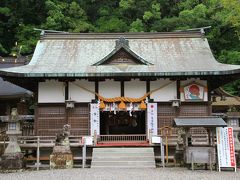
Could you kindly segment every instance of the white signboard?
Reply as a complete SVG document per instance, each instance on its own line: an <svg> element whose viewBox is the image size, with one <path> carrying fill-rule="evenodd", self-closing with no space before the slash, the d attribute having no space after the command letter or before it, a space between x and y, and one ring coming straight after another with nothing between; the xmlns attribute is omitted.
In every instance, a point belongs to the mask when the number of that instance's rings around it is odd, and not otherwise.
<svg viewBox="0 0 240 180"><path fill-rule="evenodd" d="M234 142L233 131L232 127L228 127L222 128L223 127L218 127L216 128L217 142L218 157L219 169L220 172L221 168L222 167L226 167L235 168L236 171L235 151L234 146Z"/></svg>
<svg viewBox="0 0 240 180"><path fill-rule="evenodd" d="M151 130L153 136L157 136L158 132L157 131L157 103L148 103L147 106L147 118L148 134L150 131Z"/></svg>
<svg viewBox="0 0 240 180"><path fill-rule="evenodd" d="M154 136L156 137L152 137L152 143L154 144L155 143L159 144L162 143L162 138L160 137Z"/></svg>
<svg viewBox="0 0 240 180"><path fill-rule="evenodd" d="M99 104L95 104L97 103L93 104L90 104L90 113L91 129L91 136L94 136L94 132L96 132L96 135L99 135L100 133L100 115L99 108Z"/></svg>
<svg viewBox="0 0 240 180"><path fill-rule="evenodd" d="M89 136L84 136L82 139L82 141L86 141L81 143L85 143L87 145L93 145L93 137Z"/></svg>

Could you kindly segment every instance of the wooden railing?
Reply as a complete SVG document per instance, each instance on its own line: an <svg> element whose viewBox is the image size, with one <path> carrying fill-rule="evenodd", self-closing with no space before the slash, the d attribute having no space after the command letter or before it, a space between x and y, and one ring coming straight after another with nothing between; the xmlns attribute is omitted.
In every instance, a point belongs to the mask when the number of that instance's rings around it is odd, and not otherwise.
<svg viewBox="0 0 240 180"><path fill-rule="evenodd" d="M124 142L129 141L136 142L143 141L147 141L147 137L148 136L139 134L136 134L132 135L100 135L98 138L98 142ZM192 144L195 145L207 145L208 143L208 136L203 134L196 134L191 136L192 138ZM177 134L176 136L175 134L168 137L168 144L171 145L177 145ZM165 145L165 138L164 136L160 136L163 138L163 142Z"/></svg>
<svg viewBox="0 0 240 180"><path fill-rule="evenodd" d="M20 147L37 147L39 144L39 147L53 147L55 145L56 137L54 136L20 136L19 135L18 140ZM70 136L69 138L70 146L74 146L74 147L78 146L82 146L82 136Z"/></svg>
<svg viewBox="0 0 240 180"><path fill-rule="evenodd" d="M101 142L119 142L134 141L132 142L136 141L135 142L143 141L147 141L147 137L144 133L144 135L140 134L135 134L133 135L100 135L98 141Z"/></svg>
<svg viewBox="0 0 240 180"><path fill-rule="evenodd" d="M227 116L238 117L240 116L240 112L227 112L226 114Z"/></svg>
<svg viewBox="0 0 240 180"><path fill-rule="evenodd" d="M49 156L41 156L40 153L40 148L47 147L52 147L54 146L56 141L56 137L54 136L19 136L18 139L19 144L21 148L31 149L35 148L37 150L36 157L25 157L25 160L28 161L36 161L35 165L34 165L30 167L36 167L38 171L41 165L40 161L49 161ZM83 153L81 158L82 162L82 167L84 168L86 164L86 144L83 144L82 140L82 136L70 136L69 138L70 146L73 147L78 147L82 148L84 153ZM73 158L76 159L77 157Z"/></svg>
<svg viewBox="0 0 240 180"><path fill-rule="evenodd" d="M208 145L209 141L208 140L208 135L204 134L193 134L192 136L191 134L192 141L192 145ZM173 146L176 145L177 145L177 138L178 138L176 134L174 134L168 137L168 144ZM160 136L163 138L163 144L166 144L165 139L165 137L164 136ZM216 144L216 141L215 142Z"/></svg>

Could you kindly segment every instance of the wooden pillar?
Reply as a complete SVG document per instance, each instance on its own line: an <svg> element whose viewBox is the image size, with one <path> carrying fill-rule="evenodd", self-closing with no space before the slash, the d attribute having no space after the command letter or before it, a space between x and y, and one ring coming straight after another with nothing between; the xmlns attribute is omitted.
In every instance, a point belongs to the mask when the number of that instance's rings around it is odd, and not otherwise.
<svg viewBox="0 0 240 180"><path fill-rule="evenodd" d="M190 128L186 128L185 142L187 148L189 146L188 142L189 132Z"/></svg>
<svg viewBox="0 0 240 180"><path fill-rule="evenodd" d="M177 99L180 99L180 80L177 80L176 83L176 87L177 95Z"/></svg>
<svg viewBox="0 0 240 180"><path fill-rule="evenodd" d="M99 93L99 82L97 81L95 81L95 92L98 93ZM95 96L95 100L98 100L98 96L96 94Z"/></svg>
<svg viewBox="0 0 240 180"><path fill-rule="evenodd" d="M121 81L121 97L124 97L124 81Z"/></svg>
<svg viewBox="0 0 240 180"><path fill-rule="evenodd" d="M150 80L147 80L146 83L146 92L147 94L150 90ZM150 98L150 95L147 97Z"/></svg>
<svg viewBox="0 0 240 180"><path fill-rule="evenodd" d="M65 100L68 100L69 98L69 82L67 80L65 83Z"/></svg>
<svg viewBox="0 0 240 180"><path fill-rule="evenodd" d="M212 138L211 140L212 136L211 138L211 132L210 128L207 128L208 137L209 145L210 147L212 144Z"/></svg>
<svg viewBox="0 0 240 180"><path fill-rule="evenodd" d="M177 95L177 99L179 99L181 103L181 97L180 94L181 96L180 92L181 94L180 89L180 80L177 80L176 83L176 89ZM177 107L179 108L175 108L176 117L180 116L180 110L181 106Z"/></svg>
<svg viewBox="0 0 240 180"><path fill-rule="evenodd" d="M37 170L39 170L40 162L40 138L38 135L37 140L37 163L36 161L37 165L36 163L37 167Z"/></svg>
<svg viewBox="0 0 240 180"><path fill-rule="evenodd" d="M65 100L68 100L69 98L69 83L67 80L65 83ZM68 124L68 110L69 112L68 108L65 108L65 124Z"/></svg>

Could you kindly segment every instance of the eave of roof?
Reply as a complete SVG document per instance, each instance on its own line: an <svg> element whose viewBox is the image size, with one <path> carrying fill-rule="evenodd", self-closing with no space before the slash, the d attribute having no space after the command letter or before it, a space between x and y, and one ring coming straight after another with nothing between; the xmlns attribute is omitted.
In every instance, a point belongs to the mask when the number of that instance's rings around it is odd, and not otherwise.
<svg viewBox="0 0 240 180"><path fill-rule="evenodd" d="M11 83L6 81L2 81L4 80L1 78L0 79L0 99L14 98L29 97L33 95L33 93L32 92L28 90Z"/></svg>
<svg viewBox="0 0 240 180"><path fill-rule="evenodd" d="M222 118L210 117L201 117L203 118L195 117L180 117L178 118L174 118L174 126L179 127L226 127L227 125Z"/></svg>
<svg viewBox="0 0 240 180"><path fill-rule="evenodd" d="M233 106L240 106L240 98L238 97L226 97L225 100L221 100L221 97L216 97L216 102L214 102L213 101L212 106L230 106L228 107Z"/></svg>
<svg viewBox="0 0 240 180"><path fill-rule="evenodd" d="M210 76L214 75L215 76L228 75L232 75L239 74L240 77L240 69L227 71L199 71L179 72L125 72L119 73L115 72L97 73L28 73L8 72L4 71L4 69L0 69L0 75L4 76L13 77L42 78L48 78L69 77L81 78L102 77L110 78L117 77L173 77L184 76L188 77L201 76Z"/></svg>

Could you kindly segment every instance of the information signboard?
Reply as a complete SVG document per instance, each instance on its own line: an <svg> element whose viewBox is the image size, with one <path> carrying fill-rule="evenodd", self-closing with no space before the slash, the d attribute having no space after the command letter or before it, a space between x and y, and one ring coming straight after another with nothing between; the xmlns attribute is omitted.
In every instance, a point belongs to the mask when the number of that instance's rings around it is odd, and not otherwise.
<svg viewBox="0 0 240 180"><path fill-rule="evenodd" d="M221 168L235 168L235 172L236 171L236 167L235 152L234 144L233 129L232 127L227 127L221 128L223 127L218 127L216 128L217 142L218 160L219 166L219 171L221 171Z"/></svg>

